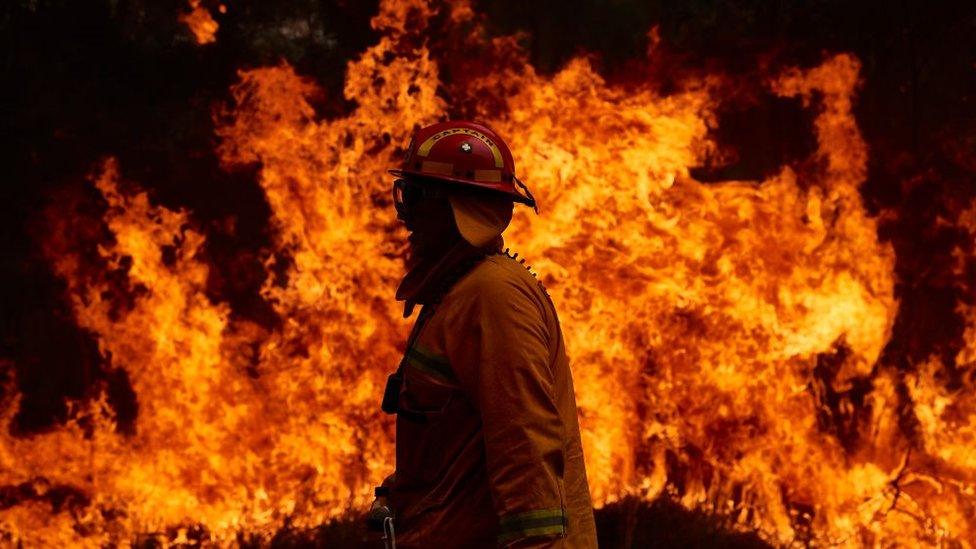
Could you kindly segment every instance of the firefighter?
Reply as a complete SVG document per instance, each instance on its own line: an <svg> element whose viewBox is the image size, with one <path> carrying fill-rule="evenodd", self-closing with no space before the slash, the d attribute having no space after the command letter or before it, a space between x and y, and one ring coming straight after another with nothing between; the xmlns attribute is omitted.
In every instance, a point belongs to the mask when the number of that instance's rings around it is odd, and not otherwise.
<svg viewBox="0 0 976 549"><path fill-rule="evenodd" d="M390 527L385 537L401 549L455 547L596 548L596 533L581 444L573 384L555 308L543 287L517 258L503 250L502 233L510 222L515 202L535 208L535 198L515 175L512 153L494 131L482 124L453 120L426 127L414 133L401 168L390 172L397 177L393 190L397 215L410 232L408 270L397 291L407 317L418 304L421 308L400 366L389 378L382 408L396 415L396 468L377 490L372 512L375 528Z"/></svg>

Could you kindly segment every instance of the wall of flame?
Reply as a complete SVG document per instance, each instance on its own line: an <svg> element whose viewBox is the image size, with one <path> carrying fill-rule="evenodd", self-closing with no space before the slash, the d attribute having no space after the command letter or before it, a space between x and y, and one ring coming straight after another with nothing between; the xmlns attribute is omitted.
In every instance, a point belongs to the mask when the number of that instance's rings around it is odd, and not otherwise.
<svg viewBox="0 0 976 549"><path fill-rule="evenodd" d="M853 116L860 62L849 54L834 55L813 68L785 68L761 84L781 97L798 97L814 118L817 146L814 156L763 181L696 182L688 171L715 149L708 137L721 97L707 77L670 94L606 84L586 59L576 59L551 77L537 74L508 39L494 39L480 47L515 55L511 67L480 77L459 101L503 106L482 114L512 144L520 174L543 204L541 217L520 210L508 235L508 243L530 259L558 305L572 360L591 487L598 506L628 496L675 498L687 507L713 511L777 544L972 546L976 535L976 397L969 387L948 389L936 358L905 375L881 359L897 310L893 249L878 240L876 220L866 213L858 189L865 180L868 151ZM311 106L319 87L286 64L240 71L231 105L214 117L220 157L227 170L254 165L272 211L276 249L292 258L283 277L270 277L261 294L284 321L276 330L231 316L228 304L211 302L204 292L210 266L199 257L207 238L186 213L157 206L136 182L123 181L115 159L104 160L90 178L108 205L102 221L112 237L98 252L105 271L91 274L61 233L50 233L44 252L70 292L77 324L95 334L103 359L128 373L140 407L133 434L119 433L105 396L75 404L67 426L31 437L0 436L0 481L7 486L30 482L37 492L69 486L82 502L60 509L48 500L31 500L0 510L0 531L6 539L37 545L103 546L147 535L177 543L196 525L212 540L230 543L240 531L269 536L282 526L311 527L369 504L372 486L392 469L392 424L377 410L382 384L397 360L407 328L391 295L402 270L402 235L389 208L387 167L396 163L412 127L443 119L451 106L438 91L440 68L417 36L436 9L421 0L383 2L372 24L383 36L347 68L344 96L357 104L347 116L321 120ZM962 305L968 325L957 368L976 370L976 307ZM478 25L471 6L459 2L449 14L456 24ZM954 223L976 235L976 205ZM15 397L1 407L6 425L18 408ZM120 284L134 297L124 306L114 298Z"/></svg>

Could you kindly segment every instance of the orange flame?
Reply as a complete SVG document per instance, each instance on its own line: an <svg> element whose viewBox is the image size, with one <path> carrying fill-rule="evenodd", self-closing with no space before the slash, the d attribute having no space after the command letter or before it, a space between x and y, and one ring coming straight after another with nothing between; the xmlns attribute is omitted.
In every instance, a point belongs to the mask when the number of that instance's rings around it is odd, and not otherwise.
<svg viewBox="0 0 976 549"><path fill-rule="evenodd" d="M219 25L213 18L209 10L205 7L201 5L201 0L189 0L189 6L191 11L179 15L179 20L183 23L187 25L193 34L198 44L207 44L216 42L216 35ZM221 5L219 9L222 14L226 11L225 6Z"/></svg>
<svg viewBox="0 0 976 549"><path fill-rule="evenodd" d="M598 506L631 494L650 499L666 493L688 507L713 511L777 544L900 545L972 544L976 534L976 401L970 388L950 392L940 378L944 366L933 358L908 377L880 359L896 314L894 256L859 198L869 154L851 112L858 84L859 60L842 53L811 69L789 69L765 84L780 97L799 97L814 115L818 148L810 162L783 168L768 180L700 184L688 172L716 148L707 136L719 99L711 81L688 81L681 92L662 96L649 85L627 90L605 83L586 59L576 59L552 77L539 75L519 56L511 68L482 76L469 86L501 111L481 113L511 142L520 172L543 204L543 215L517 214L508 241L532 259L559 308L573 363L591 490ZM285 322L273 332L231 315L227 304L210 302L204 291L209 266L197 256L206 239L184 213L153 205L145 193L121 191L117 162L109 159L92 180L109 204L104 220L114 240L98 250L109 269L123 273L137 297L120 313L107 297L112 281L86 282L72 256L52 244L47 251L56 271L69 283L78 324L96 335L104 358L128 372L140 406L134 435L118 434L104 397L77 406L69 424L45 435L0 438L1 483L70 487L88 497L67 514L37 499L0 511L0 533L30 545L125 543L140 534L177 542L193 525L203 525L208 539L230 544L238 531L268 537L285 523L309 528L369 503L372 485L392 469L392 428L377 408L383 380L396 361L407 328L391 295L402 269L384 169L395 164L412 127L444 119L449 106L438 94L439 67L427 47L408 40L407 21L426 21L437 11L422 0L383 2L372 26L385 34L348 67L344 95L358 106L344 118L318 120L309 101L321 91L287 65L243 71L231 91L236 105L217 118L221 160L227 168L255 164L272 213L276 247L294 258L283 281L268 281L261 293ZM976 308L968 305L966 343L956 363L976 370ZM916 441L898 423L905 398L919 425ZM455 24L474 20L471 6L459 2L450 15ZM976 235L976 204L958 222ZM512 53L515 42L498 38L484 47ZM7 422L17 407L13 401L3 408Z"/></svg>

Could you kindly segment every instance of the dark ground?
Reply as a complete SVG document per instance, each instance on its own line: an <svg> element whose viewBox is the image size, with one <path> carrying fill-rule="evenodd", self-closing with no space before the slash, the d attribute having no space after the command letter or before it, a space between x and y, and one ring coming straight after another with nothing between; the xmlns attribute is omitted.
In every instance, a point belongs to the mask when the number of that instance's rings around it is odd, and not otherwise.
<svg viewBox="0 0 976 549"><path fill-rule="evenodd" d="M53 201L70 201L78 214L104 207L81 182L97 162L106 155L118 156L125 176L146 185L154 199L170 208L185 207L208 236L206 253L214 268L207 290L213 300L230 302L234 312L273 327L277 320L257 292L265 277L259 253L269 245L268 208L252 173L226 173L217 166L211 111L224 101L238 69L288 61L301 73L318 79L327 91L318 113L327 117L340 115L352 106L340 98L344 63L378 38L369 27L375 1L233 0L220 21L217 43L201 49L176 15L186 9L184 0L11 0L0 6L0 67L4 178L0 192L0 376L24 396L10 431L23 437L52 427L66 418L65 397L83 397L99 384L108 384L124 432L139 410L126 376L99 357L92 335L75 327L63 286L38 251L39 238L48 230L42 211ZM825 54L849 50L862 60L864 85L855 112L870 149L870 175L861 193L872 212L882 215L881 236L896 247L901 308L884 360L903 370L933 354L950 366L944 383L957 386L965 381L954 363L964 328L956 303L976 301L976 265L971 261L953 273L951 252L957 245L974 257L972 241L951 223L976 195L976 3L818 0L801 2L675 0L656 2L633 0L563 2L502 0L474 2L496 35L524 31L522 42L538 70L551 73L576 54L589 54L610 82L655 81L664 92L683 75L696 72L725 73L738 78L760 77L763 67L818 63ZM760 178L810 149L808 121L788 102L746 95L726 101L716 138L736 153L730 164L698 167L699 179ZM686 513L663 501L650 506L613 505L599 513L601 539L607 547L625 546L627 524L636 524L629 546L745 547L757 544L753 538L723 534L713 518ZM653 63L646 63L647 30L657 24L661 42ZM74 236L79 247L92 251L101 235L98 227ZM306 23L303 34L284 31L297 20ZM232 234L221 229L229 217L238 221ZM342 529L325 525L322 535Z"/></svg>
<svg viewBox="0 0 976 549"><path fill-rule="evenodd" d="M596 512L599 545L605 549L625 548L660 549L667 548L708 549L766 549L771 547L753 534L731 532L721 518L696 512L690 512L663 498L650 504L633 499L626 499ZM272 540L272 547L284 549L319 547L362 549L381 547L382 544L362 542L361 520L335 521L312 531L283 530ZM254 544L255 548L262 545Z"/></svg>

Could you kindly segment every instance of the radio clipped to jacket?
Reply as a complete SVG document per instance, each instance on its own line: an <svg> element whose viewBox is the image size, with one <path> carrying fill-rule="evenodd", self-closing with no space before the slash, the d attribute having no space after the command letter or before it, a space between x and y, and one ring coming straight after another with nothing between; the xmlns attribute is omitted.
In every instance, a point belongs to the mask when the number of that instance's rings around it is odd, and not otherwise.
<svg viewBox="0 0 976 549"><path fill-rule="evenodd" d="M396 372L388 376L387 383L384 392L381 408L386 414L397 414L399 407L399 397L403 381L401 370L399 368Z"/></svg>

